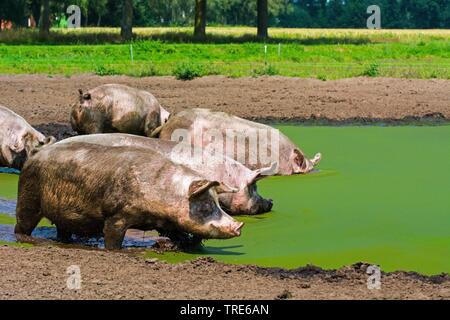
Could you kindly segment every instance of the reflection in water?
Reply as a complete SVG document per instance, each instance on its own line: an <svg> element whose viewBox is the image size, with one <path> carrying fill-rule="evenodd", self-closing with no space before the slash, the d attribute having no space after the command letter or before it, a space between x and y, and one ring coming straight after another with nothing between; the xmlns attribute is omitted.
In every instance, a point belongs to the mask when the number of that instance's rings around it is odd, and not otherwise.
<svg viewBox="0 0 450 320"><path fill-rule="evenodd" d="M153 246L160 237L151 236L139 230L129 229L123 242L123 248L149 247ZM43 239L56 241L57 235L55 227L37 227L32 234L33 237L39 239ZM103 237L98 239L92 238L83 238L72 236L72 244L78 244L100 248L104 248L104 241ZM14 232L14 225L4 225L0 224L0 241L11 242L17 242Z"/></svg>
<svg viewBox="0 0 450 320"><path fill-rule="evenodd" d="M20 174L20 171L16 169L3 167L0 167L0 173L11 174Z"/></svg>
<svg viewBox="0 0 450 320"><path fill-rule="evenodd" d="M14 200L9 200L0 198L0 213L10 215L8 216L13 216L15 215L16 205L16 201Z"/></svg>

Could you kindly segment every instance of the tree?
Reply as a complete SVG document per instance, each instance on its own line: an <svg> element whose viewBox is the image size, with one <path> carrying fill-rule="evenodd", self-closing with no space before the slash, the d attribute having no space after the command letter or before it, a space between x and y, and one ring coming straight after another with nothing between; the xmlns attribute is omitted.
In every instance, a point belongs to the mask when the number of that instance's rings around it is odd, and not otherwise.
<svg viewBox="0 0 450 320"><path fill-rule="evenodd" d="M96 26L100 26L102 17L103 16L107 13L107 0L90 0L89 3L89 9L96 15L97 19Z"/></svg>
<svg viewBox="0 0 450 320"><path fill-rule="evenodd" d="M121 30L121 34L122 40L127 41L131 40L132 39L132 35L133 13L133 1L131 0L123 0L122 3L122 17Z"/></svg>
<svg viewBox="0 0 450 320"><path fill-rule="evenodd" d="M207 0L195 0L195 11L194 32L194 36L198 38L205 38L206 36L206 11Z"/></svg>
<svg viewBox="0 0 450 320"><path fill-rule="evenodd" d="M40 25L40 34L45 37L49 35L51 22L50 19L50 5L49 0L41 0L41 4Z"/></svg>
<svg viewBox="0 0 450 320"><path fill-rule="evenodd" d="M268 0L257 0L257 36L260 38L264 39L268 38Z"/></svg>

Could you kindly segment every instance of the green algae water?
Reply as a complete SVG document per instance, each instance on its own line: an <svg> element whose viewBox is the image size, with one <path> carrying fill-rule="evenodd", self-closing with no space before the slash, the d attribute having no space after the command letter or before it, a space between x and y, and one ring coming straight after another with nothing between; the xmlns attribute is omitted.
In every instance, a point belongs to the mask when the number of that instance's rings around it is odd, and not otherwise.
<svg viewBox="0 0 450 320"><path fill-rule="evenodd" d="M385 271L404 270L432 274L450 271L450 126L411 127L317 127L279 126L280 130L286 134L310 156L322 151L323 157L318 173L285 177L271 177L257 183L261 194L274 200L274 207L272 213L251 217L238 217L246 223L241 237L227 240L207 240L203 249L194 253L174 253L159 255L151 252L147 255L176 262L206 254L224 262L293 268L311 263L325 268L335 268L361 261L377 264ZM0 175L0 198L15 196L17 185L17 175Z"/></svg>
<svg viewBox="0 0 450 320"><path fill-rule="evenodd" d="M404 270L432 274L450 271L450 126L422 127L316 127L279 126L280 130L286 134L310 156L322 151L323 159L319 166L320 173L283 177L272 177L258 182L259 190L264 196L274 199L273 212L261 216L239 218L246 223L241 237L223 241L217 240L206 241L204 250L195 254L169 254L166 259L173 261L183 260L199 254L206 254L225 262L294 268L310 263L325 268L335 268L361 261L377 264L385 271Z"/></svg>

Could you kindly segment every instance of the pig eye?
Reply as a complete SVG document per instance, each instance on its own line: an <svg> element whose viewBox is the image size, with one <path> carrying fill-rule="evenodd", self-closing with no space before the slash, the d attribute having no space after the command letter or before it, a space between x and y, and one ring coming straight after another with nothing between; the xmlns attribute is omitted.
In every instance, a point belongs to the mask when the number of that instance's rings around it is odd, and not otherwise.
<svg viewBox="0 0 450 320"><path fill-rule="evenodd" d="M215 207L215 203L212 201L204 201L198 208L197 212L198 216L202 218L206 218L210 216L214 213Z"/></svg>

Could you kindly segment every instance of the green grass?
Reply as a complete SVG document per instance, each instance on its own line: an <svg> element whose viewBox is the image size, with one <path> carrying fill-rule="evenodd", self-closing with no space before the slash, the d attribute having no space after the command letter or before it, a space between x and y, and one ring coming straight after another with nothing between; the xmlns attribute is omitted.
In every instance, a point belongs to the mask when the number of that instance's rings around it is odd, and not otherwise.
<svg viewBox="0 0 450 320"><path fill-rule="evenodd" d="M130 44L119 43L117 29L90 29L78 31L54 31L48 40L39 39L36 33L28 31L0 32L0 74L15 74L34 73L69 76L84 73L91 73L103 76L123 74L138 77L160 75L173 75L181 79L216 74L234 77L247 76L276 75L317 78L323 80L329 80L366 75L373 76L411 78L450 78L450 30L412 31L335 30L275 29L271 30L272 39L267 42L267 55L264 54L264 44L253 38L253 28L210 28L206 43L196 43L187 28L153 28L137 29L133 44L134 62L130 56ZM281 42L281 55L277 49ZM186 69L179 66L191 66Z"/></svg>

